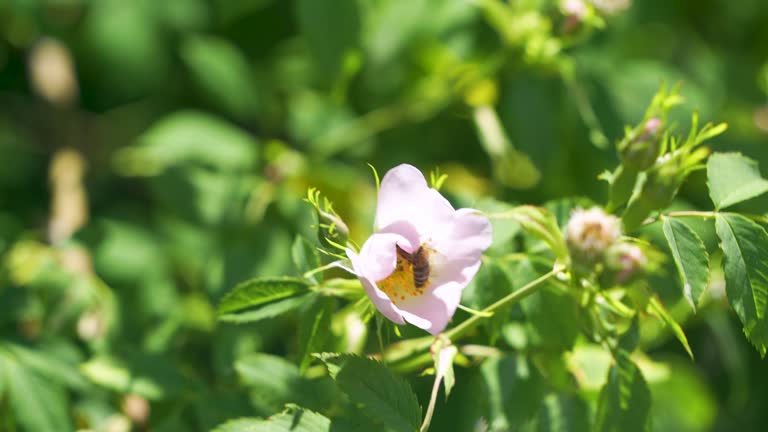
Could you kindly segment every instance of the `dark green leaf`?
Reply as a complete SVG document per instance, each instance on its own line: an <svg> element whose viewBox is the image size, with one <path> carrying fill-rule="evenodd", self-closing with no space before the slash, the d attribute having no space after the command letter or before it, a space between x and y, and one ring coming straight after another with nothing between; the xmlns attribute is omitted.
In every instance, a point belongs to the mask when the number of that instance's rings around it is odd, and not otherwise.
<svg viewBox="0 0 768 432"><path fill-rule="evenodd" d="M211 99L229 112L241 118L246 118L253 114L257 107L258 99L258 93L254 84L255 77L247 60L235 45L225 39L209 36L193 36L184 41L181 48L181 56L198 84Z"/></svg>
<svg viewBox="0 0 768 432"><path fill-rule="evenodd" d="M242 385L252 390L252 400L257 406L268 413L279 409L286 403L296 403L314 409L321 409L332 395L333 383L329 379L321 380L310 380L301 376L297 366L280 357L261 353L254 353L240 357L235 363L235 369Z"/></svg>
<svg viewBox="0 0 768 432"><path fill-rule="evenodd" d="M322 350L322 347L331 332L330 328L332 315L336 308L336 303L335 299L326 297L317 297L312 303L302 310L302 316L299 328L299 347L301 352L300 369L301 373L304 373L312 360L311 354Z"/></svg>
<svg viewBox="0 0 768 432"><path fill-rule="evenodd" d="M272 416L265 420L244 418L230 421L219 426L212 432L326 432L330 431L330 420L322 415L304 408L293 405L289 405L285 412Z"/></svg>
<svg viewBox="0 0 768 432"><path fill-rule="evenodd" d="M768 317L766 311L768 296L768 236L765 229L743 216L730 213L719 213L716 218L716 230L724 256L723 263L727 295L730 303L742 322L745 334L761 355L765 356L768 345Z"/></svg>
<svg viewBox="0 0 768 432"><path fill-rule="evenodd" d="M336 377L337 382L340 388L367 416L394 431L417 431L421 421L421 410L416 397L407 381L393 373L379 362L373 360L357 357L349 357Z"/></svg>
<svg viewBox="0 0 768 432"><path fill-rule="evenodd" d="M525 356L512 355L504 357L487 359L481 366L481 372L485 381L490 412L489 418L491 430L516 430L536 414L544 396L545 382L536 367Z"/></svg>
<svg viewBox="0 0 768 432"><path fill-rule="evenodd" d="M218 314L225 314L251 307L257 306L296 295L297 294L307 292L310 285L304 280L299 278L283 277L274 277L272 278L257 278L239 284L231 291L223 297L218 307Z"/></svg>
<svg viewBox="0 0 768 432"><path fill-rule="evenodd" d="M321 76L328 82L332 83L338 76L342 69L345 55L360 45L360 13L357 0L299 0L297 4L299 23L312 58Z"/></svg>
<svg viewBox="0 0 768 432"><path fill-rule="evenodd" d="M586 402L577 395L563 394L550 394L544 400L538 415L537 432L590 432L592 429L590 423L590 414L589 407Z"/></svg>
<svg viewBox="0 0 768 432"><path fill-rule="evenodd" d="M709 278L709 257L703 242L695 232L683 222L673 218L663 218L663 230L671 251L683 284L683 294L695 311L702 294L706 288Z"/></svg>
<svg viewBox="0 0 768 432"><path fill-rule="evenodd" d="M737 203L756 197L768 191L768 181L762 178L756 162L738 153L716 153L710 156L707 165L707 173L710 196L717 209L725 208Z"/></svg>
<svg viewBox="0 0 768 432"><path fill-rule="evenodd" d="M625 351L619 351L616 357L616 364L609 369L607 381L600 393L595 420L595 430L601 432L630 432L634 431L645 432L650 429L650 417L651 395L646 382L641 372L633 362Z"/></svg>
<svg viewBox="0 0 768 432"><path fill-rule="evenodd" d="M226 322L239 324L256 322L265 319L273 318L299 308L316 296L312 293L302 295L288 298L276 301L260 307L258 309L224 314L219 316L219 320Z"/></svg>

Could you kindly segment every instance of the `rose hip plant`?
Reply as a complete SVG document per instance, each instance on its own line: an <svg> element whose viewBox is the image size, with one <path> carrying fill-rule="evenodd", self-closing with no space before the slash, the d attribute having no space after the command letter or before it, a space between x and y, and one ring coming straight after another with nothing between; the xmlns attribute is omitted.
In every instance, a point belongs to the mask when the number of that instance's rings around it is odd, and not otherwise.
<svg viewBox="0 0 768 432"><path fill-rule="evenodd" d="M568 432L762 430L768 422L768 368L764 367L768 336L768 179L763 178L768 160L768 66L765 49L768 1L666 0L19 0L0 2L0 250L0 432L347 432L370 431Z"/></svg>
<svg viewBox="0 0 768 432"><path fill-rule="evenodd" d="M765 216L726 211L728 207L768 192L768 184L752 160L738 153L711 153L705 142L727 131L725 123L700 125L695 113L686 131L668 121L668 112L683 101L676 89L661 88L636 126L627 128L616 146L621 165L601 176L609 190L607 203L566 199L537 206L495 202L457 210L439 191L446 177L433 172L429 183L418 169L405 163L390 169L379 182L373 233L359 246L330 202L312 188L307 199L317 213L318 240L297 239L293 252L299 275L249 280L235 287L219 304L219 320L247 323L296 310L303 316L298 332L300 370L308 384L328 375L336 383L328 393L333 408L317 412L292 401L283 411L262 420L242 418L221 425L218 431L283 430L290 425L309 431L344 430L429 430L441 388L445 396L477 404L460 430L557 430L556 423L568 430L648 430L653 399L647 382L656 371L640 346L641 328L648 321L660 322L695 362L683 328L652 286L665 261L674 262L688 308L693 313L711 296L710 275L722 268L727 300L741 321L746 338L764 358L768 344L768 263L768 235ZM697 171L705 172L713 211L689 211L670 208L684 180ZM479 368L484 391L459 396L455 368ZM709 252L691 221L714 222L721 262L712 264ZM429 400L419 400L408 381L413 375L434 377ZM595 394L587 375L604 374L604 381ZM367 322L375 322L371 343L353 339L366 337ZM663 243L650 240L660 229ZM357 278L342 277L340 269Z"/></svg>

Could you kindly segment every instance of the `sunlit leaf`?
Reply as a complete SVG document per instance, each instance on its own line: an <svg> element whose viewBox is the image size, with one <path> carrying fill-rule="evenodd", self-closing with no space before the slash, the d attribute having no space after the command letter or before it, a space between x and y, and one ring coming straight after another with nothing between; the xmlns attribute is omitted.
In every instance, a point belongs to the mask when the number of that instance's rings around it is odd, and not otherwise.
<svg viewBox="0 0 768 432"><path fill-rule="evenodd" d="M709 188L710 196L717 209L721 209L758 196L768 191L768 180L762 179L756 162L738 153L715 153L709 157L707 165L707 180Z"/></svg>
<svg viewBox="0 0 768 432"><path fill-rule="evenodd" d="M19 424L29 431L54 432L71 428L72 422L67 408L68 404L66 394L62 387L31 371L15 358L9 356L0 349L0 380L5 383L7 401Z"/></svg>
<svg viewBox="0 0 768 432"><path fill-rule="evenodd" d="M683 294L695 311L702 294L706 288L709 278L709 258L703 242L699 236L688 225L674 218L663 218L663 230L671 251L683 284Z"/></svg>
<svg viewBox="0 0 768 432"><path fill-rule="evenodd" d="M326 432L330 431L330 420L323 415L295 405L289 405L285 412L271 416L267 419L248 419L248 418L232 420L221 425L214 429L213 432Z"/></svg>
<svg viewBox="0 0 768 432"><path fill-rule="evenodd" d="M218 319L221 321L239 324L256 322L262 320L276 317L297 309L304 305L312 299L315 298L315 294L307 294L281 299L262 306L257 309L251 310L233 312L220 315Z"/></svg>
<svg viewBox="0 0 768 432"><path fill-rule="evenodd" d="M609 369L607 382L601 391L595 416L595 431L606 432L630 432L634 431L645 432L650 429L650 421L651 393L641 372L625 351L619 351L616 357L616 364Z"/></svg>
<svg viewBox="0 0 768 432"><path fill-rule="evenodd" d="M138 143L121 149L116 155L114 160L116 169L124 175L150 176L159 174L169 167L186 163L206 167L211 167L224 172L243 172L253 169L258 160L258 142L244 131L234 125L209 114L193 111L179 111L161 119L139 137Z"/></svg>
<svg viewBox="0 0 768 432"><path fill-rule="evenodd" d="M340 389L363 411L365 415L395 431L416 431L419 427L421 420L421 410L416 397L410 386L403 378L396 375L378 361L357 357L350 357L344 364L336 377Z"/></svg>
<svg viewBox="0 0 768 432"><path fill-rule="evenodd" d="M693 358L693 354L686 336L681 326L667 310L657 297L653 296L650 300L648 307L651 312L659 316L660 319L670 328L672 332L685 349L691 358Z"/></svg>
<svg viewBox="0 0 768 432"><path fill-rule="evenodd" d="M742 322L745 334L761 355L765 356L768 345L768 315L766 311L768 296L768 240L768 234L765 229L743 216L730 213L719 213L716 218L716 230L724 255L723 264L728 300Z"/></svg>
<svg viewBox="0 0 768 432"><path fill-rule="evenodd" d="M273 301L292 297L298 294L307 292L310 285L304 280L299 278L283 277L275 277L273 278L257 278L239 284L222 299L218 307L218 313L221 315L251 307L262 305Z"/></svg>

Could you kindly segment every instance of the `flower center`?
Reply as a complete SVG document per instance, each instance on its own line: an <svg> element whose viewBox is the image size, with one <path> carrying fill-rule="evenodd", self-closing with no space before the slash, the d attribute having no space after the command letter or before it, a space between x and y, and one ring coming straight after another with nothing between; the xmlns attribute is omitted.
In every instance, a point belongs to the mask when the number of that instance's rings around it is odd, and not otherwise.
<svg viewBox="0 0 768 432"><path fill-rule="evenodd" d="M429 285L430 267L428 253L426 248L422 246L413 253L407 253L397 245L397 262L395 270L386 278L376 283L380 289L396 304L400 301L405 301L407 298L420 296Z"/></svg>

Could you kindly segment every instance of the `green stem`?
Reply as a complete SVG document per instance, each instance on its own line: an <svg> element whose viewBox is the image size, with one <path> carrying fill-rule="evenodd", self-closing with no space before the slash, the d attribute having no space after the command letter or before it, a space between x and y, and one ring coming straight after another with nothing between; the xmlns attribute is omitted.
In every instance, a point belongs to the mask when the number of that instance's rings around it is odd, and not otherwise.
<svg viewBox="0 0 768 432"><path fill-rule="evenodd" d="M419 369L431 361L429 349L434 341L434 337L425 337L400 342L390 346L387 351L383 351L382 360L386 360L388 365L402 371ZM532 281L482 310L485 313L493 312L503 307L514 304L534 293L541 287L542 283L553 277L563 269L557 264L551 271ZM443 334L455 343L459 339L464 336L485 318L476 314Z"/></svg>
<svg viewBox="0 0 768 432"><path fill-rule="evenodd" d="M672 211L647 220L642 225L647 225L655 222L664 217L690 217L713 218L717 216L720 212L718 211ZM743 214L741 215L760 223L768 224L768 217L757 214Z"/></svg>
<svg viewBox="0 0 768 432"><path fill-rule="evenodd" d="M492 313L501 308L518 302L537 291L545 281L557 274L561 269L558 265L549 272L530 282L524 286L504 297L482 310L485 313ZM451 341L455 341L466 334L470 330L480 323L483 317L478 315L474 315L457 326L444 333Z"/></svg>

